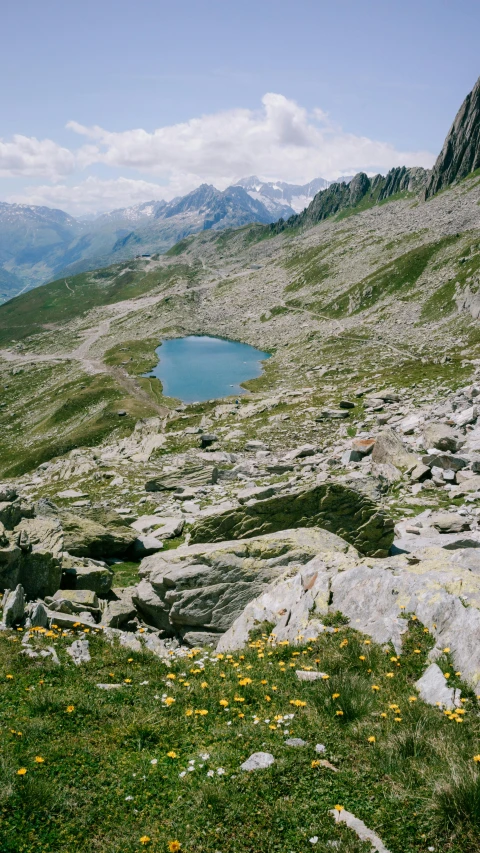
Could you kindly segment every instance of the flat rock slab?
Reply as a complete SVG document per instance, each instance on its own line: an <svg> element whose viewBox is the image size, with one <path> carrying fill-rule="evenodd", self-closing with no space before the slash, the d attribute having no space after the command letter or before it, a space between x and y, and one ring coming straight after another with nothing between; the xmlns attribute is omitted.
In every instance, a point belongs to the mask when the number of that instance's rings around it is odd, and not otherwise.
<svg viewBox="0 0 480 853"><path fill-rule="evenodd" d="M307 742L300 738L287 738L289 739L285 740L285 744L290 747L298 748L303 747L307 745Z"/></svg>
<svg viewBox="0 0 480 853"><path fill-rule="evenodd" d="M241 769L249 772L269 768L275 761L273 754L262 752L253 753L241 766Z"/></svg>
<svg viewBox="0 0 480 853"><path fill-rule="evenodd" d="M91 660L89 649L89 644L88 640L75 640L69 648L67 648L67 653L72 657L73 661L76 665L87 663Z"/></svg>
<svg viewBox="0 0 480 853"><path fill-rule="evenodd" d="M387 556L394 537L394 525L379 506L361 491L337 482L328 482L309 489L278 496L198 521L193 527L190 540L192 544L254 537L293 528L318 527L331 531L356 547L362 554L378 557Z"/></svg>
<svg viewBox="0 0 480 853"><path fill-rule="evenodd" d="M345 823L349 828L353 830L362 841L368 841L377 853L390 853L376 833L369 829L362 821L346 810L338 811L333 809L329 811L337 823Z"/></svg>
<svg viewBox="0 0 480 853"><path fill-rule="evenodd" d="M99 683L95 686L99 689L106 690L106 691L119 689L127 685L112 683Z"/></svg>

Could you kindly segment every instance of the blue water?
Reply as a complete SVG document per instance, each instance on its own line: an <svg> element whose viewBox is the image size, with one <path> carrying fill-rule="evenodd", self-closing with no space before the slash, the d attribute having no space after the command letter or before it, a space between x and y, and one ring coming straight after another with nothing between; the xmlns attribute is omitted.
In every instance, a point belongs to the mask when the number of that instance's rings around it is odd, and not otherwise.
<svg viewBox="0 0 480 853"><path fill-rule="evenodd" d="M197 402L246 393L239 383L260 376L263 370L261 362L270 357L268 353L260 351L249 345L207 336L189 336L165 341L155 350L160 361L149 375L159 378L163 387L163 393L167 396L179 399L186 403Z"/></svg>

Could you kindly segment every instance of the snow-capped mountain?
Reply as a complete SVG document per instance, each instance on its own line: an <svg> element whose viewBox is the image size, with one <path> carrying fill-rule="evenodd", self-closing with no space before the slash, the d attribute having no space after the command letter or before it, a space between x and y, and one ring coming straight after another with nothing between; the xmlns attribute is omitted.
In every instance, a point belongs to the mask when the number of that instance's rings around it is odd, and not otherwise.
<svg viewBox="0 0 480 853"><path fill-rule="evenodd" d="M263 181L254 175L237 181L237 185L243 187L251 197L263 203L271 212L276 214L278 218L288 218L288 214L278 212L283 207L290 207L296 214L308 206L318 192L329 187L332 183L349 182L353 176L339 178L335 181L329 181L320 177L314 179L308 183L303 185L290 184L282 181L272 182Z"/></svg>

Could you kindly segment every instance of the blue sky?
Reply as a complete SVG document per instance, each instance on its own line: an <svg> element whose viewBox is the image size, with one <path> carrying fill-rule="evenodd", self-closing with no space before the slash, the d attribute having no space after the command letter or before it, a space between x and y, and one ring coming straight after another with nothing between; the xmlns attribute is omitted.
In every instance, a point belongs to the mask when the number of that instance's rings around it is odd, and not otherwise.
<svg viewBox="0 0 480 853"><path fill-rule="evenodd" d="M245 174L259 173L264 178L304 182L318 176L330 178L360 170L382 171L399 164L430 166L459 107L480 74L478 43L480 12L479 0L402 0L288 0L244 0L237 4L212 0L41 0L17 0L2 9L0 124L0 199L58 206L76 214L185 193L205 180L222 188Z"/></svg>

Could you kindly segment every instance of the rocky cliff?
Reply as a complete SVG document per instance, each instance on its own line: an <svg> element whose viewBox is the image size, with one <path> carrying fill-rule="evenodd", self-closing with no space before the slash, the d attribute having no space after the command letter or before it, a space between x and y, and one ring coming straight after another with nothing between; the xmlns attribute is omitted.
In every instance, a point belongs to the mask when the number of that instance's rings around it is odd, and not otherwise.
<svg viewBox="0 0 480 853"><path fill-rule="evenodd" d="M468 94L459 110L447 136L440 154L436 162L431 176L427 186L425 195L427 199L459 179L463 178L480 167L480 76L472 91Z"/></svg>

